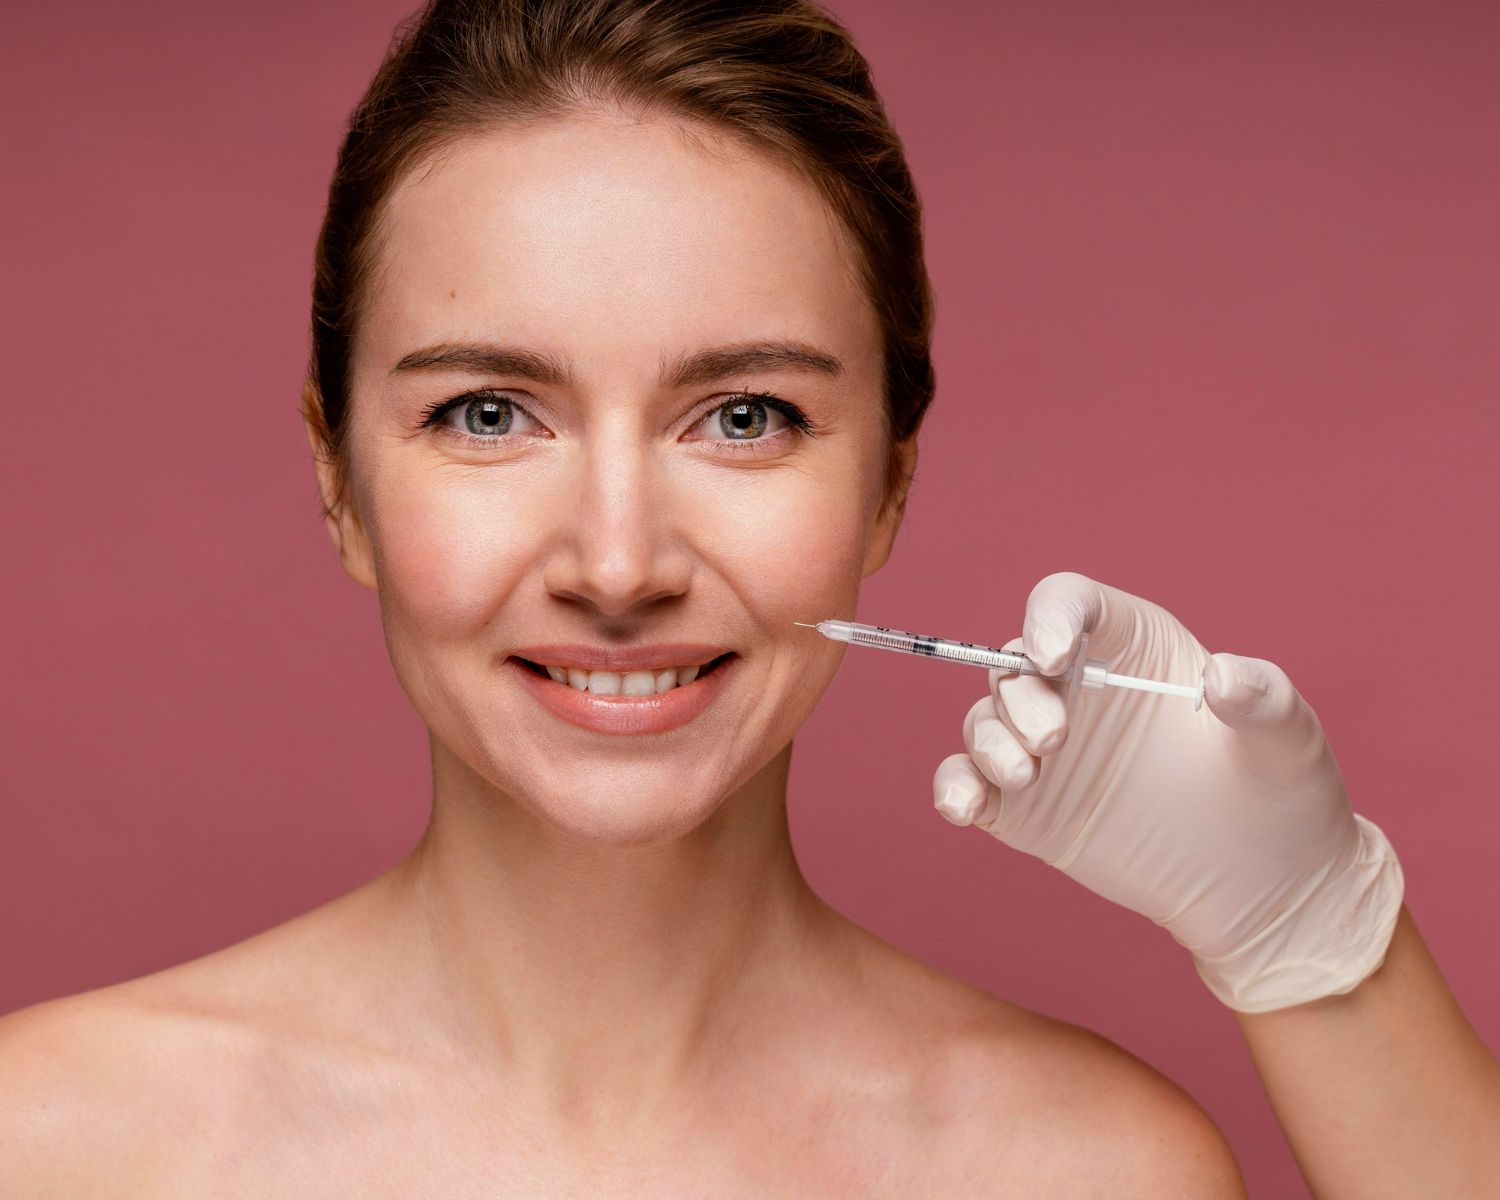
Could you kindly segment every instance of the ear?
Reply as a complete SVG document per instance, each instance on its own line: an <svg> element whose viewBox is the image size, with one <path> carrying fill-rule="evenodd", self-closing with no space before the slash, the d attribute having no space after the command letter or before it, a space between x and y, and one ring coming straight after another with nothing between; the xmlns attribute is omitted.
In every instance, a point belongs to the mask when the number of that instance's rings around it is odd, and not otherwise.
<svg viewBox="0 0 1500 1200"><path fill-rule="evenodd" d="M899 464L899 478L881 505L871 526L862 574L867 577L881 568L889 558L896 535L903 521L906 503L917 462L917 437L914 432L911 437L895 446Z"/></svg>
<svg viewBox="0 0 1500 1200"><path fill-rule="evenodd" d="M328 449L327 427L323 416L320 397L315 386L309 381L304 384L301 399L301 411L306 435L313 455L318 489L325 512L324 522L346 573L358 583L373 590L377 589L373 555L366 531L353 504L338 495L337 474Z"/></svg>

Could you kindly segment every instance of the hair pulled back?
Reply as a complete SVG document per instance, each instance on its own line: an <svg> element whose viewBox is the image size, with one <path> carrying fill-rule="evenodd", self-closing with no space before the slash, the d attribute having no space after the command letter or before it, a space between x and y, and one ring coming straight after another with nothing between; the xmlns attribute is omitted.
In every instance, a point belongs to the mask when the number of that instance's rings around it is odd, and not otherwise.
<svg viewBox="0 0 1500 1200"><path fill-rule="evenodd" d="M397 27L385 59L350 119L337 158L316 250L309 363L303 409L337 481L329 515L349 500L348 391L353 340L375 260L382 203L409 170L451 141L506 123L541 120L602 103L689 119L740 135L804 173L839 217L860 253L862 282L882 328L887 456L884 500L898 511L905 503L895 445L915 435L935 391L930 349L934 302L923 256L920 204L900 141L873 86L868 65L841 24L810 0L433 0Z"/></svg>

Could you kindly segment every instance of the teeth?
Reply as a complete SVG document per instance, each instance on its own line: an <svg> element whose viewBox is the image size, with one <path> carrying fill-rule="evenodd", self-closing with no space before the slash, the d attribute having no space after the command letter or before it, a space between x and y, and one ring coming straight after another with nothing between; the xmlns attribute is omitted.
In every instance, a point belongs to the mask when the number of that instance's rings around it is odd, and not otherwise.
<svg viewBox="0 0 1500 1200"><path fill-rule="evenodd" d="M656 675L651 670L628 672L622 678L621 693L625 695L651 695L656 693Z"/></svg>
<svg viewBox="0 0 1500 1200"><path fill-rule="evenodd" d="M621 691L622 676L617 672L597 671L587 672L588 676L587 690L593 694L606 695L618 695Z"/></svg>
<svg viewBox="0 0 1500 1200"><path fill-rule="evenodd" d="M628 672L590 671L548 665L544 669L555 682L580 690L602 695L617 695L644 696L662 693L691 682L698 676L701 668L697 665L681 668L668 668L656 671L645 670Z"/></svg>

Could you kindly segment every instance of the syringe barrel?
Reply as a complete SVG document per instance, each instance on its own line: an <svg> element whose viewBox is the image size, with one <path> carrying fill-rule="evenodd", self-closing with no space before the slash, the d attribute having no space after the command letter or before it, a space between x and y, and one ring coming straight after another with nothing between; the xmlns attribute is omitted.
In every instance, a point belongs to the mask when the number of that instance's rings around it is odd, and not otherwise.
<svg viewBox="0 0 1500 1200"><path fill-rule="evenodd" d="M829 621L835 632L843 640L877 648L909 652L915 635L903 632L868 626L856 626L846 622Z"/></svg>
<svg viewBox="0 0 1500 1200"><path fill-rule="evenodd" d="M910 632L835 620L826 620L817 626L825 635L854 644L932 658L938 660L1027 673L1036 673L1024 655L972 644L947 640Z"/></svg>

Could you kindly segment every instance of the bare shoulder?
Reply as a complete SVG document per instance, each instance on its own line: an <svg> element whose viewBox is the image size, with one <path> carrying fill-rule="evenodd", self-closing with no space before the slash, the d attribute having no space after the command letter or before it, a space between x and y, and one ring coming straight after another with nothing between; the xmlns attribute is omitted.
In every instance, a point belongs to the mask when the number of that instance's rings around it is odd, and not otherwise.
<svg viewBox="0 0 1500 1200"><path fill-rule="evenodd" d="M297 1034L285 997L307 973L298 969L311 922L304 916L202 957L112 985L35 1004L0 1018L0 1195L9 1200L33 1196L162 1196L182 1191L193 1162L224 1148L254 1123Z"/></svg>
<svg viewBox="0 0 1500 1200"><path fill-rule="evenodd" d="M1241 1200L1246 1194L1234 1156L1219 1129L1197 1101L1159 1071L1100 1034L1005 1001L886 947L881 972L893 1019L903 1025L916 1083L910 1109L915 1115L914 1143L939 1147L950 1171L950 1194L1065 1197L1190 1195L1208 1200Z"/></svg>
<svg viewBox="0 0 1500 1200"><path fill-rule="evenodd" d="M199 958L102 988L36 1004L0 1018L0 1197L10 1200L39 1196L70 1198L226 1194L206 1171L263 1160L267 1143L285 1147L302 1130L338 1127L348 1114L365 1115L386 1096L410 1092L406 1059L391 1050L404 1033L381 1004L389 989L369 988L371 956L360 933L380 923L372 884Z"/></svg>
<svg viewBox="0 0 1500 1200"><path fill-rule="evenodd" d="M955 1042L943 1083L954 1090L966 1111L987 1114L999 1152L988 1164L1000 1178L1019 1183L1031 1167L1048 1164L1035 1185L1048 1196L1152 1197L1178 1195L1229 1200L1246 1196L1232 1151L1217 1126L1194 1098L1159 1071L1097 1032L989 998L995 1006L994 1017ZM1011 1154L1019 1145L1006 1139L1006 1130L1024 1130L1027 1155L1018 1161Z"/></svg>
<svg viewBox="0 0 1500 1200"><path fill-rule="evenodd" d="M170 1166L163 1160L160 1132L163 1128L183 1129L193 1110L189 1098L201 1073L185 1068L194 1055L192 1022L144 1003L128 989L118 985L37 1004L0 1018L0 1194L8 1197L148 1194L156 1180L154 1173Z"/></svg>

